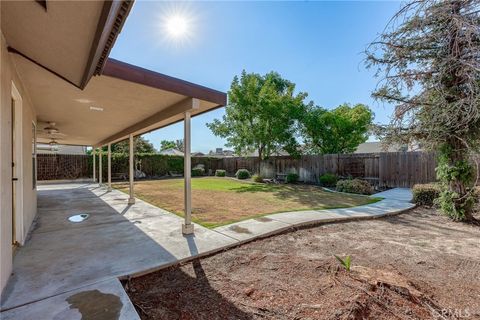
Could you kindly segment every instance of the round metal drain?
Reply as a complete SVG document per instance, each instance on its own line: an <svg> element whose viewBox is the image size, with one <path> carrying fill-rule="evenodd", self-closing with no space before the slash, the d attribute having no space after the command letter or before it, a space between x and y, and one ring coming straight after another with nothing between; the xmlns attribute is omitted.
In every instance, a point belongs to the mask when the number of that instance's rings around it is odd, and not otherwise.
<svg viewBox="0 0 480 320"><path fill-rule="evenodd" d="M71 222L77 223L82 222L88 219L89 218L89 214L83 213L81 214L79 214L71 216L67 219Z"/></svg>

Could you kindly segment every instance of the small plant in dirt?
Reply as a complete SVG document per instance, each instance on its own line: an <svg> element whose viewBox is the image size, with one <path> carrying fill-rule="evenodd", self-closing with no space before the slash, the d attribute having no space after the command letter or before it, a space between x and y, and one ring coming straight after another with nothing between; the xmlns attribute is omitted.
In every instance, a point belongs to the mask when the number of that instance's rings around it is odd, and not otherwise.
<svg viewBox="0 0 480 320"><path fill-rule="evenodd" d="M205 169L203 168L193 168L192 171L192 176L204 176L205 174Z"/></svg>
<svg viewBox="0 0 480 320"><path fill-rule="evenodd" d="M295 173L290 173L288 174L287 174L286 178L286 182L289 183L297 183L299 179L299 175Z"/></svg>
<svg viewBox="0 0 480 320"><path fill-rule="evenodd" d="M252 178L253 181L259 183L263 183L263 177L259 175L253 175Z"/></svg>
<svg viewBox="0 0 480 320"><path fill-rule="evenodd" d="M341 180L337 182L336 189L337 191L349 193L362 194L369 195L373 193L373 189L369 182L365 180L357 179L349 179L347 180Z"/></svg>
<svg viewBox="0 0 480 320"><path fill-rule="evenodd" d="M351 268L351 259L350 255L348 255L343 259L336 255L333 256L337 259L347 272L349 272Z"/></svg>
<svg viewBox="0 0 480 320"><path fill-rule="evenodd" d="M218 169L215 172L215 176L220 177L225 177L226 175L226 170Z"/></svg>
<svg viewBox="0 0 480 320"><path fill-rule="evenodd" d="M235 175L237 179L241 179L242 180L250 178L250 172L246 169L239 169L236 173Z"/></svg>
<svg viewBox="0 0 480 320"><path fill-rule="evenodd" d="M441 188L439 184L432 183L428 184L418 184L414 185L412 190L413 196L413 203L418 205L433 206L434 204L434 200L438 198L441 192Z"/></svg>
<svg viewBox="0 0 480 320"><path fill-rule="evenodd" d="M325 173L319 177L319 181L322 186L327 187L335 187L338 179L336 175L331 173Z"/></svg>

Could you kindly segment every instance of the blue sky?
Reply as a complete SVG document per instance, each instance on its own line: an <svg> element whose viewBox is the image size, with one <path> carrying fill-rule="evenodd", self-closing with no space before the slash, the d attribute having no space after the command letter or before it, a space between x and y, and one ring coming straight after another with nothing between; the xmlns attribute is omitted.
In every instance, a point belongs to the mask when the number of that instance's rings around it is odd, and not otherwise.
<svg viewBox="0 0 480 320"><path fill-rule="evenodd" d="M226 92L229 88L232 78L244 69L248 72L266 73L273 70L297 85L297 90L307 92L310 100L323 107L333 108L344 102L355 103L365 103L375 111L375 122L384 123L388 122L393 108L374 101L370 96L377 82L372 71L364 68L362 51L384 28L389 19L400 8L400 3L391 1L375 2L356 1L308 2L165 2L137 1L132 10L110 56L123 61ZM224 115L223 108L192 119L192 151L207 151L224 146L225 141L214 136L204 124ZM173 14L180 14L188 18L189 24L188 37L175 41L165 33L165 20ZM180 123L144 135L158 148L161 140L182 139L184 126Z"/></svg>

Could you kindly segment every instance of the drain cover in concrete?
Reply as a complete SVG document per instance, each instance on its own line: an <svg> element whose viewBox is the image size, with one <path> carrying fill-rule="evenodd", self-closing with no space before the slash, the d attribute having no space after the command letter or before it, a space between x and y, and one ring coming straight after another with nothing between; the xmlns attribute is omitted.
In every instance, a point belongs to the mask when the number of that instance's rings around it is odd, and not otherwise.
<svg viewBox="0 0 480 320"><path fill-rule="evenodd" d="M89 214L83 213L81 214L79 214L71 216L67 219L71 222L77 223L82 222L89 218Z"/></svg>

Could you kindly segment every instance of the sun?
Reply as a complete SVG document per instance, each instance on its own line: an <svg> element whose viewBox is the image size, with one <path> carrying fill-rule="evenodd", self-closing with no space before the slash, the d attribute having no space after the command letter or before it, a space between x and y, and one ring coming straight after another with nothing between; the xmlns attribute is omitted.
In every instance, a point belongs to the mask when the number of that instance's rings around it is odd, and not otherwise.
<svg viewBox="0 0 480 320"><path fill-rule="evenodd" d="M188 21L185 16L179 15L180 14L176 14L171 16L166 19L166 29L169 35L174 38L182 38L186 36L189 30L189 25Z"/></svg>
<svg viewBox="0 0 480 320"><path fill-rule="evenodd" d="M175 48L179 48L191 43L196 40L199 36L198 32L199 28L198 23L198 12L193 10L190 3L182 2L180 3L170 3L162 6L157 12L156 26L157 34L162 41L162 43Z"/></svg>

